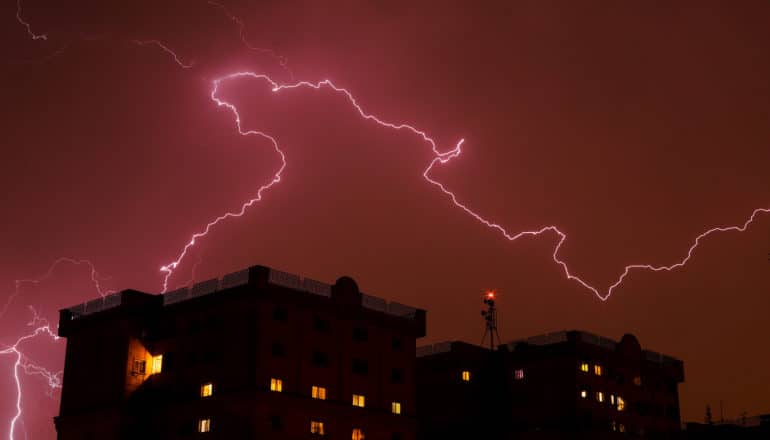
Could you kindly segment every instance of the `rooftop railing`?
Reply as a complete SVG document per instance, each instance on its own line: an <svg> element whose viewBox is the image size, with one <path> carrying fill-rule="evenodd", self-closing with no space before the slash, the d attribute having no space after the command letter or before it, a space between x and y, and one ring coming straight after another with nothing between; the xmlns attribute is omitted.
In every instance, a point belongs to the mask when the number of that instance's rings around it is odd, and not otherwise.
<svg viewBox="0 0 770 440"><path fill-rule="evenodd" d="M68 308L71 314L73 320L80 317L99 312L117 307L122 304L122 292L118 292L99 298Z"/></svg>
<svg viewBox="0 0 770 440"><path fill-rule="evenodd" d="M450 341L443 342L437 343L436 344L417 347L416 352L416 357L421 357L433 355L452 351L451 350L452 342Z"/></svg>
<svg viewBox="0 0 770 440"><path fill-rule="evenodd" d="M561 331L557 332L553 332L534 336L522 339L512 341L506 344L511 351L518 345L522 343L526 343L532 345L536 345L540 346L553 344L567 341L567 331Z"/></svg>
<svg viewBox="0 0 770 440"><path fill-rule="evenodd" d="M220 278L215 278L200 282L190 286L180 288L163 294L163 307L228 289L249 284L249 268L239 271L228 274ZM329 298L331 297L331 285L312 279L274 269L269 269L268 282L270 284ZM362 307L399 317L414 318L417 313L417 309L397 302L388 302L384 299L362 293ZM116 293L68 308L72 315L73 319L119 306L122 302L122 293Z"/></svg>

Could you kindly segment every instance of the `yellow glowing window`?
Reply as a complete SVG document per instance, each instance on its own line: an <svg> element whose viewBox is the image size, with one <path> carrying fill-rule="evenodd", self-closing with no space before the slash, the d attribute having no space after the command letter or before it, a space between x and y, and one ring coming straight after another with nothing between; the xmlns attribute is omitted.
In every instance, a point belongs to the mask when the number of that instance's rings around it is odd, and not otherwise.
<svg viewBox="0 0 770 440"><path fill-rule="evenodd" d="M153 356L152 359L152 369L151 374L156 374L161 373L162 369L163 359L163 355L161 354L162 355Z"/></svg>
<svg viewBox="0 0 770 440"><path fill-rule="evenodd" d="M617 423L614 421L611 422L611 427L612 431L617 431Z"/></svg>
<svg viewBox="0 0 770 440"><path fill-rule="evenodd" d="M610 397L610 403L611 405L615 405L616 403L615 395L613 394L611 394Z"/></svg>
<svg viewBox="0 0 770 440"><path fill-rule="evenodd" d="M599 402L604 402L605 398L605 397L603 392L596 392L596 400Z"/></svg>
<svg viewBox="0 0 770 440"><path fill-rule="evenodd" d="M354 428L352 431L352 440L364 440L365 436L362 430L358 428Z"/></svg>
<svg viewBox="0 0 770 440"><path fill-rule="evenodd" d="M212 395L213 393L213 384L211 383L206 383L202 385L201 384L201 389L200 391L201 397L208 397Z"/></svg>
<svg viewBox="0 0 770 440"><path fill-rule="evenodd" d="M352 399L352 405L358 407L365 407L365 395L353 394Z"/></svg>
<svg viewBox="0 0 770 440"><path fill-rule="evenodd" d="M635 376L633 379L633 381L634 385L639 386L641 386L641 377L639 376Z"/></svg>
<svg viewBox="0 0 770 440"><path fill-rule="evenodd" d="M271 378L270 385L270 390L276 392L282 392L282 380L280 379L275 378Z"/></svg>
<svg viewBox="0 0 770 440"><path fill-rule="evenodd" d="M622 432L626 432L625 425L623 424L619 424L619 432L624 433Z"/></svg>
<svg viewBox="0 0 770 440"><path fill-rule="evenodd" d="M462 381L467 382L469 382L471 376L470 371L466 370L463 370L461 374Z"/></svg>
<svg viewBox="0 0 770 440"><path fill-rule="evenodd" d="M625 402L623 398L619 396L617 396L617 410L620 411L624 411L625 407Z"/></svg>
<svg viewBox="0 0 770 440"><path fill-rule="evenodd" d="M401 414L401 403L399 402L393 401L391 404L391 409L393 414Z"/></svg>
<svg viewBox="0 0 770 440"><path fill-rule="evenodd" d="M602 374L602 366L597 364L595 365L594 366L594 374L598 376L601 376Z"/></svg>
<svg viewBox="0 0 770 440"><path fill-rule="evenodd" d="M326 387L312 386L311 393L312 398L316 399L325 400L326 400Z"/></svg>
<svg viewBox="0 0 770 440"><path fill-rule="evenodd" d="M199 419L198 422L198 431L199 433L203 433L210 432L211 428L211 419L207 418L203 419Z"/></svg>
<svg viewBox="0 0 770 440"><path fill-rule="evenodd" d="M310 429L311 434L320 435L320 436L325 435L324 426L324 422L319 421L311 420Z"/></svg>
<svg viewBox="0 0 770 440"><path fill-rule="evenodd" d="M587 398L587 391L585 390L581 390L580 393L580 397L584 399Z"/></svg>
<svg viewBox="0 0 770 440"><path fill-rule="evenodd" d="M131 370L132 375L145 375L146 371L146 361L144 360L140 360L134 359L133 361L132 368L132 372Z"/></svg>
<svg viewBox="0 0 770 440"><path fill-rule="evenodd" d="M581 363L580 366L580 370L583 372L588 372L589 370L589 364L587 363Z"/></svg>

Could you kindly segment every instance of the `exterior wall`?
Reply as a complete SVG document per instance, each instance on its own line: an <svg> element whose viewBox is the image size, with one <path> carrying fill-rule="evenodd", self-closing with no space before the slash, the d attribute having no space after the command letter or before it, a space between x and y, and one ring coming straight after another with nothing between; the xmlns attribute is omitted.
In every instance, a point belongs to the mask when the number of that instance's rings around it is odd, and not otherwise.
<svg viewBox="0 0 770 440"><path fill-rule="evenodd" d="M418 392L422 438L434 438L438 435L461 438L455 434L462 431L465 436L489 430L508 433L513 438L557 438L583 435L587 438L600 438L627 435L657 438L672 438L680 429L677 385L684 380L682 362L655 353L642 351L636 338L628 334L618 342L577 331L570 331L501 346L495 353L481 347L456 342L443 351L418 358ZM461 367L478 370L476 382L462 383L457 372ZM621 396L626 406L620 411L617 404L617 396ZM596 392L602 392L604 402L598 401ZM588 373L580 370L583 363L588 364ZM594 367L601 366L601 375L595 374ZM581 397L581 391L586 391L586 398Z"/></svg>
<svg viewBox="0 0 770 440"><path fill-rule="evenodd" d="M350 439L354 427L362 430L366 439L414 440L416 428L415 383L415 341L425 333L425 311L414 310L407 318L362 306L362 296L352 279L342 278L325 295L272 284L270 269L258 266L250 269L248 282L175 301L148 294L132 293L132 304L124 297L111 309L73 318L71 309L62 311L61 335L68 338L61 414L56 420L59 439L110 438L260 438L291 439L310 438L310 420L324 422L325 439ZM311 398L312 385L326 387L326 401ZM163 355L162 372L152 375L152 356ZM145 374L137 374L132 368L133 360L146 360ZM198 434L198 420L210 419L211 432ZM352 393L365 395L365 408L352 405ZM271 377L283 380L281 393L270 391ZM201 397L201 385L212 383L213 395ZM401 415L391 414L391 401L401 402ZM353 371L354 360L366 362L366 371ZM375 306L388 310L384 301ZM78 392L86 385L91 392Z"/></svg>
<svg viewBox="0 0 770 440"><path fill-rule="evenodd" d="M419 420L418 439L437 439L502 438L498 435L508 427L501 421L510 420L503 411L508 405L500 357L487 349L460 342L452 342L449 351L418 358L417 369L417 399ZM469 374L468 380L463 380L463 371Z"/></svg>

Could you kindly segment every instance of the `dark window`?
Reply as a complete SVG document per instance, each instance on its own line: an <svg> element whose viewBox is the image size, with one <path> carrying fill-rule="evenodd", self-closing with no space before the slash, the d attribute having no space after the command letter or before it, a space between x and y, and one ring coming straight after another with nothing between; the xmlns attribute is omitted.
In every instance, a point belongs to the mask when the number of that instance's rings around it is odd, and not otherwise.
<svg viewBox="0 0 770 440"><path fill-rule="evenodd" d="M189 333L195 334L201 331L201 327L200 323L196 320L194 320L189 323L188 329Z"/></svg>
<svg viewBox="0 0 770 440"><path fill-rule="evenodd" d="M175 366L175 357L174 353L170 352L167 352L163 354L162 366L162 370L165 372L172 372Z"/></svg>
<svg viewBox="0 0 770 440"><path fill-rule="evenodd" d="M402 350L403 348L403 340L399 337L394 337L392 340L392 348L395 350Z"/></svg>
<svg viewBox="0 0 770 440"><path fill-rule="evenodd" d="M327 320L317 316L315 316L314 319L313 324L313 328L318 331L323 332L328 332L330 329L330 322Z"/></svg>
<svg viewBox="0 0 770 440"><path fill-rule="evenodd" d="M403 440L404 438L403 434L399 433L393 433L391 437L391 440Z"/></svg>
<svg viewBox="0 0 770 440"><path fill-rule="evenodd" d="M223 322L221 318L217 316L213 316L209 318L208 322L208 326L210 329L214 329L214 330L222 328L223 324Z"/></svg>
<svg viewBox="0 0 770 440"><path fill-rule="evenodd" d="M391 372L391 382L394 383L403 383L404 379L404 374L403 370L398 368L394 368Z"/></svg>
<svg viewBox="0 0 770 440"><path fill-rule="evenodd" d="M272 347L271 351L273 356L280 357L284 357L286 354L285 345L279 342L276 342L272 344Z"/></svg>
<svg viewBox="0 0 770 440"><path fill-rule="evenodd" d="M279 306L273 309L273 318L277 321L285 322L289 320L289 311L284 307Z"/></svg>
<svg viewBox="0 0 770 440"><path fill-rule="evenodd" d="M352 373L360 375L364 375L368 374L368 362L362 359L354 358L352 364Z"/></svg>
<svg viewBox="0 0 770 440"><path fill-rule="evenodd" d="M367 329L359 327L355 327L353 330L353 340L359 342L364 342L368 340L368 333Z"/></svg>
<svg viewBox="0 0 770 440"><path fill-rule="evenodd" d="M328 358L327 354L319 351L315 351L312 356L312 362L315 366L322 367L327 367L328 365Z"/></svg>
<svg viewBox="0 0 770 440"><path fill-rule="evenodd" d="M288 312L286 308L278 306L273 311L273 319L277 321L286 322L288 321Z"/></svg>
<svg viewBox="0 0 770 440"><path fill-rule="evenodd" d="M208 350L203 353L201 360L204 363L214 362L221 359L221 356L219 352L212 350ZM165 356L164 355L164 365L166 361ZM165 364L164 367L165 369Z"/></svg>
<svg viewBox="0 0 770 440"><path fill-rule="evenodd" d="M271 429L276 430L282 430L284 426L282 417L278 415L273 415L269 417L270 421Z"/></svg>

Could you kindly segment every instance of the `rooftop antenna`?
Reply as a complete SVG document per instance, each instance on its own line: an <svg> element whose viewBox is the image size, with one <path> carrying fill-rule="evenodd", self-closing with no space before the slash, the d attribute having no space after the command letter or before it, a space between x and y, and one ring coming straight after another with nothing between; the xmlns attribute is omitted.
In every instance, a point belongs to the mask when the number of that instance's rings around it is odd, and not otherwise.
<svg viewBox="0 0 770 440"><path fill-rule="evenodd" d="M490 351L494 351L497 344L501 343L500 337L497 328L497 312L495 304L496 292L492 290L490 290L485 293L483 301L487 308L487 309L481 311L481 316L484 317L485 323L485 331L480 344L483 346L488 334L489 336Z"/></svg>

